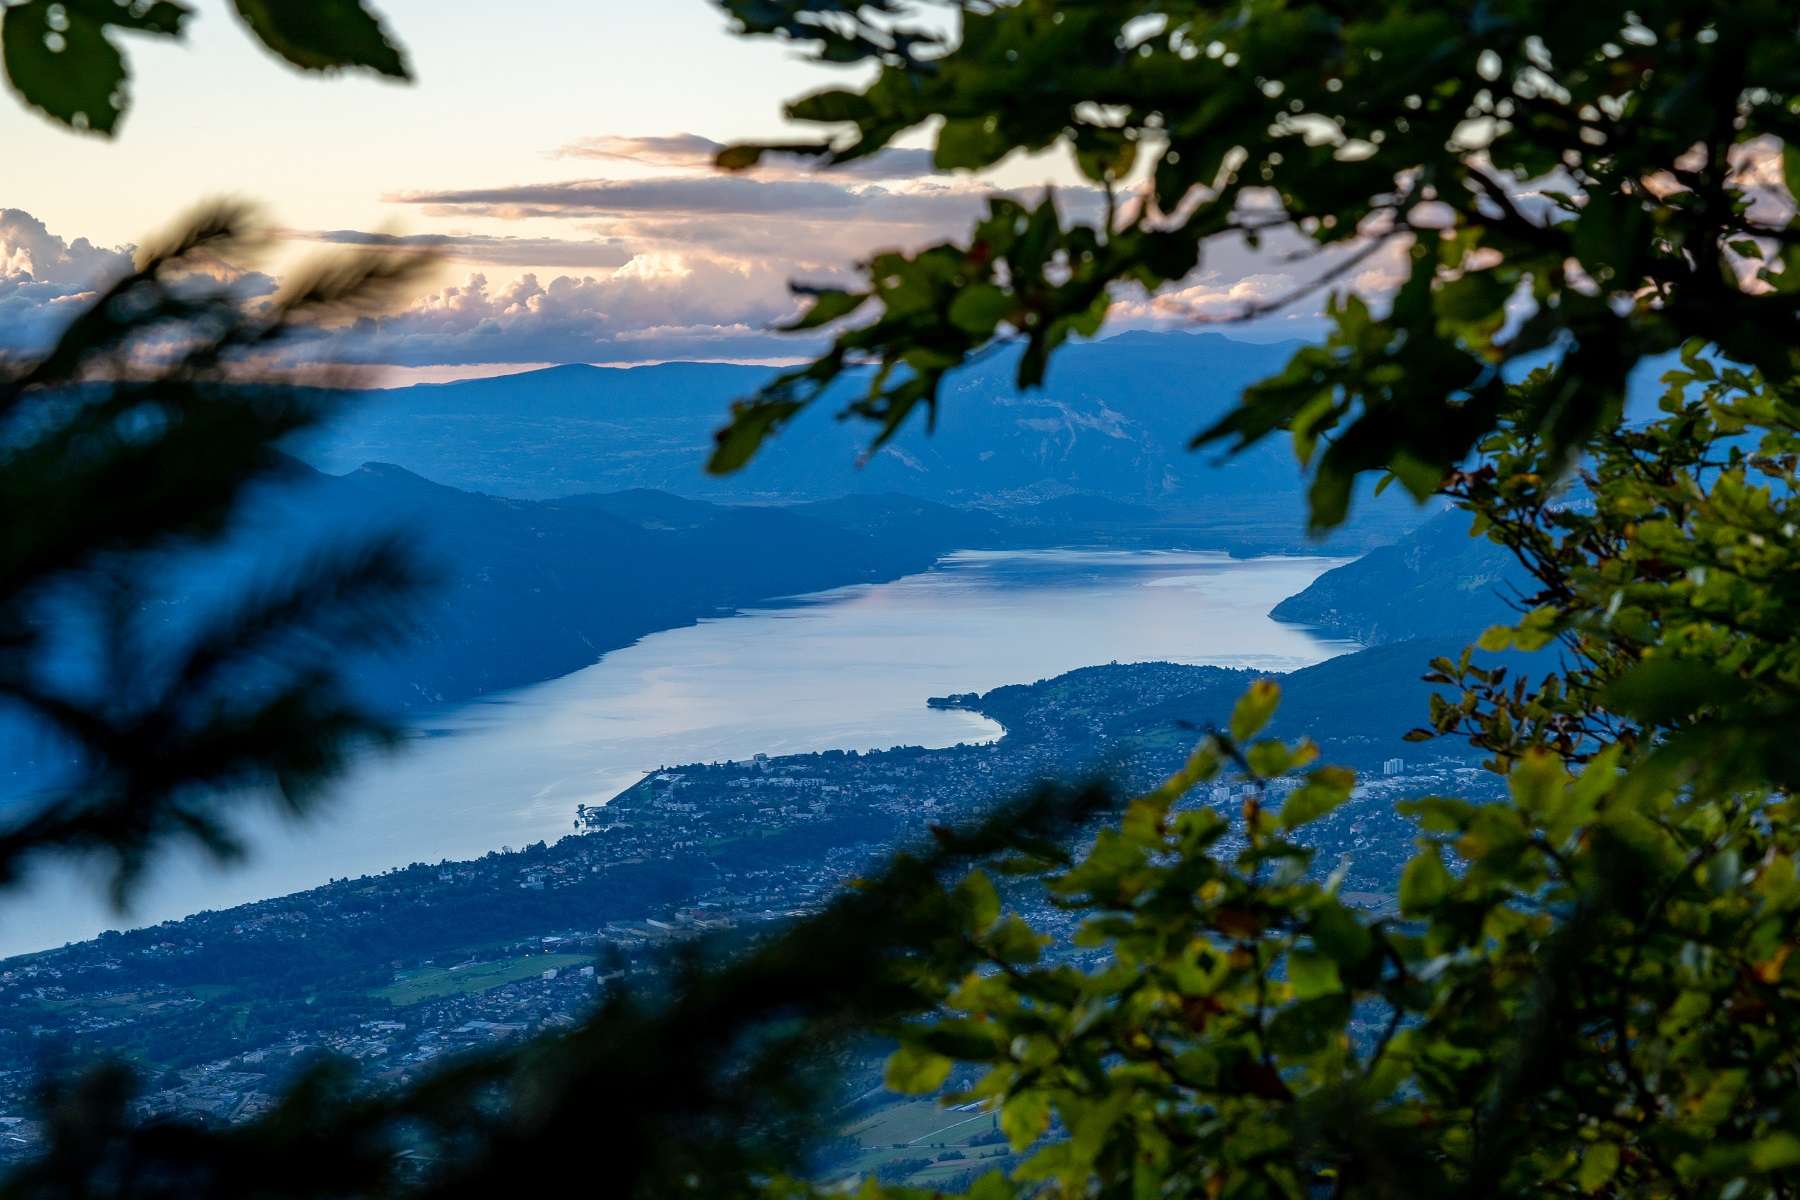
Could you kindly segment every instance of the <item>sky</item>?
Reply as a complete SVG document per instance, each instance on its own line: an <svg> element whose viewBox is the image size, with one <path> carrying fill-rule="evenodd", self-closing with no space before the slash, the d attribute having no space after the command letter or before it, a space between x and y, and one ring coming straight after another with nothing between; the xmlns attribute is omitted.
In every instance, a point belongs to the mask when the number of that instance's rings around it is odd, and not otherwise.
<svg viewBox="0 0 1800 1200"><path fill-rule="evenodd" d="M1034 190L1051 181L1071 213L1098 203L1058 158L1005 165L986 180L935 175L918 139L850 173L821 174L794 162L729 177L710 168L711 152L730 140L807 136L780 116L783 101L846 79L846 71L807 62L795 48L730 36L724 16L705 0L535 0L528 4L441 0L384 0L378 6L414 67L413 84L292 72L259 47L220 0L198 0L185 42L124 37L133 72L133 108L113 141L70 133L0 95L0 145L10 169L0 187L0 349L37 345L105 278L127 266L130 252L207 198L250 200L280 236L261 262L243 264L246 288L268 290L300 260L355 245L430 245L441 257L430 280L363 336L355 355L389 367L388 382L444 378L559 362L643 362L675 358L789 361L808 348L770 329L797 309L789 282L846 282L856 261L879 249L916 247L964 231L990 186ZM1127 322L1154 323L1171 312L1214 314L1287 289L1285 271L1244 251L1225 247L1172 297L1120 311ZM1278 320L1263 335L1292 333Z"/></svg>

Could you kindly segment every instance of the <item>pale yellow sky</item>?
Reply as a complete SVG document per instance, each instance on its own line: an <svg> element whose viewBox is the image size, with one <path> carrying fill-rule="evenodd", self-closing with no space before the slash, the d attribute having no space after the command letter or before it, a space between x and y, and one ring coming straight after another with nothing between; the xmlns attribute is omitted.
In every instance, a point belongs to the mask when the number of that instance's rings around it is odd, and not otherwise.
<svg viewBox="0 0 1800 1200"><path fill-rule="evenodd" d="M665 134L689 130L720 140L779 133L782 100L828 82L833 75L779 46L729 37L721 14L704 0L495 2L491 0L381 0L379 7L409 53L417 82L402 86L355 76L321 78L287 70L253 42L221 0L199 0L185 45L144 37L125 38L135 73L133 110L114 141L72 135L13 103L0 104L0 144L9 163L2 202L34 213L58 232L111 244L130 241L173 218L198 196L235 194L266 202L277 219L300 228L377 228L407 216L380 200L387 193L549 180L607 173L549 158L556 147L597 134Z"/></svg>
<svg viewBox="0 0 1800 1200"><path fill-rule="evenodd" d="M199 0L185 44L121 35L135 73L132 110L112 141L70 133L6 98L0 101L0 144L7 170L0 198L0 342L23 346L57 325L51 306L72 303L117 261L70 244L84 237L100 249L142 242L205 198L253 200L276 226L296 234L341 231L335 239L292 237L259 266L278 276L295 258L375 233L434 237L444 258L428 288L363 344L365 357L421 373L453 372L476 364L709 358L766 359L806 352L768 329L796 311L789 281L834 282L875 249L916 247L967 230L990 184L1032 189L1056 181L1066 211L1098 211L1062 156L1008 164L981 181L933 175L917 148L826 178L790 167L727 178L709 168L713 143L817 134L782 120L784 101L856 75L807 62L795 48L730 36L724 16L705 0L531 0L376 0L392 32L406 46L417 80L407 86L351 75L323 79L289 70L254 43L222 0ZM1196 280L1198 303L1233 302L1283 290L1284 279L1229 253Z"/></svg>

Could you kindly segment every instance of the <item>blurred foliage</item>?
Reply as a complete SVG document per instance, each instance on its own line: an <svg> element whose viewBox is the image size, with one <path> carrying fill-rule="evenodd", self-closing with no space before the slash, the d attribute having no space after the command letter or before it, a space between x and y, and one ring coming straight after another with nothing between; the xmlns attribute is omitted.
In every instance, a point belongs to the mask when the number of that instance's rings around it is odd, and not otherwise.
<svg viewBox="0 0 1800 1200"><path fill-rule="evenodd" d="M1795 692L1796 273L1800 56L1793 13L1778 5L1457 3L1433 5L1044 3L904 5L725 0L743 31L811 44L822 59L873 66L862 87L825 90L789 107L829 135L803 150L829 167L924 132L940 170L984 170L1020 153L1067 152L1106 203L1098 221L1049 195L1035 206L997 195L967 239L872 259L862 287L819 290L798 328L835 331L829 352L737 406L712 462L727 471L853 368L874 365L847 414L875 421L877 445L937 398L948 373L1004 341L1023 342L1018 384L1039 384L1061 342L1101 330L1114 301L1187 278L1222 238L1289 255L1309 282L1245 318L1327 291L1330 332L1194 440L1240 447L1286 432L1307 471L1314 528L1342 522L1359 473L1457 499L1482 534L1513 550L1540 585L1516 625L1487 632L1481 648L1555 651L1538 679L1468 654L1430 665L1441 695L1417 737L1466 736L1510 782L1510 801L1414 800L1420 850L1395 883L1395 913L1350 910L1289 834L1350 786L1322 770L1273 813L1259 792L1237 820L1170 801L1222 769L1265 778L1306 760L1307 747L1246 742L1267 714L1255 693L1164 794L1138 801L1050 891L1084 920L1071 945L1049 941L989 905L990 969L936 980L943 1011L905 1034L889 1082L929 1092L966 1063L986 1071L964 1095L996 1107L1024 1165L971 1186L969 1195L1446 1196L1783 1196L1800 1188L1800 1118L1787 1083L1795 1064ZM1624 422L1626 377L1644 359L1680 350L1656 419ZM1385 254L1401 266L1386 310L1338 287ZM720 164L750 170L766 147L738 146Z"/></svg>
<svg viewBox="0 0 1800 1200"><path fill-rule="evenodd" d="M997 195L966 238L873 258L859 287L819 289L798 327L835 329L830 350L737 406L711 462L727 472L855 365L876 367L848 414L874 422L878 445L919 410L934 411L945 375L1000 341L1022 341L1018 385L1038 386L1057 346L1103 328L1110 303L1190 277L1222 241L1266 247L1300 283L1292 294L1247 306L1238 317L1264 316L1376 267L1399 283L1384 313L1349 295L1329 304L1330 336L1245 393L1238 408L1195 438L1238 448L1285 430L1311 473L1311 522L1325 529L1345 519L1357 474L1386 472L1422 497L1504 422L1533 430L1547 474L1557 474L1584 437L1619 420L1626 378L1635 363L1698 336L1779 381L1787 378L1800 275L1800 229L1776 179L1800 163L1777 145L1800 125L1793 7L1778 0L1655 0L1567 5L1538 0L1452 0L1427 6L1250 0L1242 3L1032 0L911 5L835 0L721 0L741 31L811 46L823 60L869 67L864 84L823 90L788 105L788 117L823 128L816 143L728 147L720 165L749 170L766 148L811 153L826 167L878 153L913 131L929 138L938 170L975 172L1039 151L1070 155L1088 185L1032 204ZM1555 353L1553 379L1525 394L1507 387L1508 365Z"/></svg>
<svg viewBox="0 0 1800 1200"><path fill-rule="evenodd" d="M170 243L147 251L136 270L108 286L43 355L0 363L0 502L8 516L0 537L0 702L15 748L34 739L42 794L14 807L0 833L0 884L14 882L34 860L49 855L104 856L112 861L115 898L121 899L148 856L173 841L191 840L222 856L238 850L223 812L246 794L272 787L289 810L302 811L356 743L389 737L387 724L355 701L332 663L334 651L390 642L404 632L405 600L420 575L400 545L382 540L336 546L267 579L251 581L186 636L175 636L161 616L171 561L220 546L252 489L280 478L293 464L280 445L332 415L339 393L266 382L263 360L291 339L380 303L417 271L420 259L379 256L340 260L301 274L277 297L246 301L225 273L223 256L243 247L246 213L223 208L201 214Z"/></svg>
<svg viewBox="0 0 1800 1200"><path fill-rule="evenodd" d="M193 10L174 0L18 0L0 6L0 55L9 85L24 103L69 128L110 136L129 106L129 67L114 37L116 30L179 39ZM233 0L239 17L268 50L295 67L310 71L356 69L398 79L411 78L403 53L387 34L375 12L357 0Z"/></svg>
<svg viewBox="0 0 1800 1200"><path fill-rule="evenodd" d="M1800 977L1788 962L1800 921L1799 830L1786 797L1747 790L1710 804L1631 770L1617 746L1574 773L1548 751L1529 750L1511 768L1511 802L1483 805L1432 796L1404 806L1418 819L1420 849L1397 883L1397 912L1378 916L1345 904L1294 834L1350 792L1348 773L1318 768L1277 808L1258 790L1237 817L1172 802L1232 765L1257 781L1307 762L1309 746L1213 737L1169 788L1136 801L1073 868L1049 880L1055 902L1083 917L1074 944L1099 955L1099 965L1081 970L992 900L974 910L969 932L993 969L935 978L943 1012L905 1031L889 1079L900 1090L933 1091L959 1061L986 1071L949 1101L993 1104L1022 1164L971 1187L969 1196L1706 1196L1791 1195L1800 1161L1792 1017ZM919 1195L870 1187L864 1195ZM964 889L993 894L974 876Z"/></svg>

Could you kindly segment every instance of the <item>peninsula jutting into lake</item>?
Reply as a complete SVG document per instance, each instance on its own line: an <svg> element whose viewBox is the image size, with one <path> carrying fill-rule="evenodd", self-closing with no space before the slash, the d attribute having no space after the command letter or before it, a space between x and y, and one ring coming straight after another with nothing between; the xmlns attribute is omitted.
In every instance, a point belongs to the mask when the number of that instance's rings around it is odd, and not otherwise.
<svg viewBox="0 0 1800 1200"><path fill-rule="evenodd" d="M932 695L1037 678L1096 661L1166 660L1282 670L1307 665L1352 646L1268 619L1269 608L1342 560L1293 557L1236 560L1218 552L1061 551L961 551L931 570L884 584L849 586L652 634L582 670L541 685L423 714L399 754L372 755L336 789L331 823L297 827L274 816L253 826L253 854L243 867L222 871L177 865L147 880L134 911L139 921L154 922L292 891L338 878L557 838L571 829L577 805L601 805L659 765L831 748L862 750L986 741L1001 731L985 718L927 707ZM118 927L118 918L80 882L53 881L37 921L0 929L0 951L36 950Z"/></svg>

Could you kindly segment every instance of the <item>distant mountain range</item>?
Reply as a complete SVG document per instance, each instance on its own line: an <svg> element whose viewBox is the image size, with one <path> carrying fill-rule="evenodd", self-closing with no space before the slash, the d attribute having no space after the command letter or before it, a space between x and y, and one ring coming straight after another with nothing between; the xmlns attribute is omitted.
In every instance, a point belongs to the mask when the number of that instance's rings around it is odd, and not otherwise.
<svg viewBox="0 0 1800 1200"><path fill-rule="evenodd" d="M945 553L960 549L1013 549L1093 544L1174 546L1225 542L1241 551L1260 549L1255 540L1186 532L1145 507L1087 494L1069 494L997 512L899 495L860 494L788 505L720 504L645 488L535 500L501 498L444 486L393 464L369 463L335 476L296 463L293 479L261 497L235 552L192 590L219 593L232 579L280 569L296 550L350 535L399 531L440 577L422 606L412 638L403 649L349 664L364 695L388 709L405 710L461 700L569 673L649 633L776 598L925 571ZM1369 644L1401 637L1467 633L1462 604L1481 604L1482 561L1443 548L1444 516L1406 540L1332 572L1274 611L1281 619L1302 620ZM1432 584L1441 570L1463 579L1463 598Z"/></svg>
<svg viewBox="0 0 1800 1200"><path fill-rule="evenodd" d="M1473 638L1488 626L1518 619L1511 601L1536 589L1511 553L1482 537L1469 536L1470 515L1454 510L1437 515L1395 543L1374 549L1355 561L1323 573L1304 590L1278 604L1269 614L1276 619L1309 625L1331 635L1352 639L1371 646L1417 638Z"/></svg>
<svg viewBox="0 0 1800 1200"><path fill-rule="evenodd" d="M1026 504L1078 492L1171 511L1188 508L1214 496L1298 495L1300 475L1288 447L1273 443L1215 469L1219 452L1190 453L1188 439L1235 403L1243 387L1280 369L1298 343L1253 344L1214 334L1133 333L1066 348L1056 359L1043 389L1020 395L1013 384L1017 355L1000 355L951 377L932 434L918 421L859 469L856 464L874 429L865 423L835 420L840 403L830 397L777 438L742 474L724 479L704 475L701 465L732 400L750 395L775 372L769 367L690 363L614 368L572 365L499 377L368 393L340 425L301 449L303 458L328 471L344 471L371 460L391 462L452 486L529 499L645 487L700 497L788 501L860 493L899 492L944 502Z"/></svg>
<svg viewBox="0 0 1800 1200"><path fill-rule="evenodd" d="M916 418L885 449L858 467L874 429L866 422L837 420L844 401L869 382L859 371L775 438L741 473L724 478L705 475L702 465L732 401L749 396L777 372L768 366L681 362L621 368L567 365L497 377L364 392L338 424L299 447L301 458L336 474L370 461L390 462L452 487L533 499L647 487L707 499L791 502L853 494L903 493L946 503L1010 508L1079 493L1188 516L1227 496L1238 510L1279 511L1289 530L1299 530L1303 478L1285 438L1275 437L1240 455L1188 449L1192 436L1235 407L1245 387L1280 371L1301 342L1250 343L1211 332L1137 332L1065 346L1053 359L1043 387L1023 394L1014 386L1018 352L1000 353L948 377L933 432ZM1665 358L1634 372L1632 411L1649 408ZM1410 508L1397 497L1359 504L1357 522Z"/></svg>
<svg viewBox="0 0 1800 1200"><path fill-rule="evenodd" d="M165 616L172 638L235 582L278 569L296 551L354 531L400 531L442 574L405 649L348 663L366 696L397 712L464 699L572 672L645 635L763 600L923 571L949 550L1101 545L1253 551L1304 549L1299 473L1286 445L1273 442L1222 464L1184 449L1190 436L1234 403L1242 387L1285 363L1294 344L1249 344L1210 334L1130 334L1068 348L1040 393L1019 397L1011 383L1014 363L996 358L956 377L933 435L914 427L860 470L853 465L869 431L821 409L779 440L742 477L711 479L699 467L730 400L750 392L770 374L766 367L683 363L628 369L577 367L367 394L331 432L297 448L313 465L296 463L293 480L266 491L225 560L177 572ZM1406 540L1328 575L1274 613L1372 644L1401 637L1467 633L1487 620L1448 604L1442 579L1457 578L1471 606L1487 605L1485 545L1446 537L1441 519ZM1364 512L1334 550L1377 544L1418 523L1419 510L1404 502Z"/></svg>
<svg viewBox="0 0 1800 1200"><path fill-rule="evenodd" d="M398 533L437 577L422 599L409 639L399 648L338 659L361 696L395 714L450 703L567 674L650 633L773 599L923 571L951 550L1040 548L1076 545L1221 546L1245 553L1266 548L1260 531L1183 529L1147 506L1076 492L996 511L892 494L859 494L787 504L722 504L644 488L531 500L501 498L439 484L395 464L370 462L337 476L294 461L286 478L259 491L223 550L173 558L161 598L149 611L168 643L179 643L238 588L279 576L316 549L362 535Z"/></svg>
<svg viewBox="0 0 1800 1200"><path fill-rule="evenodd" d="M390 464L370 463L338 477L297 465L297 478L263 497L247 524L260 551L235 556L243 576L277 568L296 549L352 534L399 531L441 578L427 594L413 638L403 650L351 664L364 694L388 708L403 709L458 700L567 673L647 634L772 598L894 577L924 569L952 549L1013 543L1022 535L1000 518L909 498L872 496L794 506L724 506L646 489L533 501L498 498L446 487Z"/></svg>
<svg viewBox="0 0 1800 1200"><path fill-rule="evenodd" d="M1192 435L1234 407L1244 387L1281 369L1299 343L1249 343L1210 333L1132 333L1066 347L1054 360L1044 388L1021 395L1013 384L1017 354L999 355L950 377L932 432L919 420L859 467L872 428L835 418L842 399L829 397L776 438L743 473L718 479L701 468L731 401L754 393L773 367L683 362L621 369L574 365L483 379L360 393L337 424L294 449L318 470L281 505L287 542L353 528L406 526L445 567L449 585L434 597L417 643L397 658L362 665L374 695L405 707L455 700L568 672L647 633L760 600L923 570L948 550L1093 545L1147 548L1219 548L1242 554L1318 550L1303 534L1303 477L1282 437L1237 455L1187 449ZM1510 554L1468 533L1463 513L1426 514L1394 490L1379 502L1366 498L1327 548L1369 552L1280 603L1270 615L1373 646L1417 638L1465 640L1514 615L1509 601L1531 587ZM1639 399L1652 390L1649 364L1633 383Z"/></svg>

